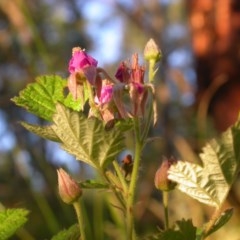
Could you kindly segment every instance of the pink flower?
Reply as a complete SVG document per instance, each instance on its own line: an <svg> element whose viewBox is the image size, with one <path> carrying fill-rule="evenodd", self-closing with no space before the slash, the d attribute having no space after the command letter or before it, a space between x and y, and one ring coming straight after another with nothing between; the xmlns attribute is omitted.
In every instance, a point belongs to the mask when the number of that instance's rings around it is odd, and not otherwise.
<svg viewBox="0 0 240 240"><path fill-rule="evenodd" d="M98 98L96 95L95 102L99 104L104 104L108 103L112 100L113 92L113 85L103 85L101 89L100 95Z"/></svg>
<svg viewBox="0 0 240 240"><path fill-rule="evenodd" d="M144 114L145 110L145 106L147 99L148 95L148 91L147 90L142 83L134 82L129 84L129 95L131 100L132 108L132 115L142 117Z"/></svg>
<svg viewBox="0 0 240 240"><path fill-rule="evenodd" d="M115 76L119 81L123 83L127 83L129 82L130 76L129 70L130 70L127 65L123 62L122 62L119 67L115 75Z"/></svg>
<svg viewBox="0 0 240 240"><path fill-rule="evenodd" d="M132 116L141 116L144 114L147 97L148 93L146 88L144 85L144 77L145 71L144 67L139 65L138 60L138 55L133 53L131 66L127 66L127 64L123 62L122 62L117 71L115 75L115 76L118 80L124 84L126 84L126 89L128 89L132 107L131 112Z"/></svg>
<svg viewBox="0 0 240 240"><path fill-rule="evenodd" d="M137 82L133 82L133 85L136 91L140 94L142 94L143 93L145 89L143 84Z"/></svg>
<svg viewBox="0 0 240 240"><path fill-rule="evenodd" d="M69 62L69 67L68 69L70 73L73 73L81 71L84 68L91 66L97 67L97 60L96 60L86 53L85 51L78 47L74 48L73 47L73 52L72 57Z"/></svg>
<svg viewBox="0 0 240 240"><path fill-rule="evenodd" d="M95 103L97 104L103 120L106 122L108 122L114 119L114 115L113 102L113 84L107 80L106 79L102 81L102 85L99 91L95 97Z"/></svg>
<svg viewBox="0 0 240 240"><path fill-rule="evenodd" d="M115 76L120 82L128 84L132 82L144 84L144 77L145 71L144 67L139 65L138 60L138 56L137 54L133 54L132 58L132 62L131 66L127 66L127 64L123 62L122 62L117 70Z"/></svg>
<svg viewBox="0 0 240 240"><path fill-rule="evenodd" d="M69 67L68 69L70 73L70 75L68 79L68 87L74 98L74 99L78 99L82 94L82 88L83 82L87 80L91 85L95 85L96 80L97 76L97 60L88 55L85 51L78 47L74 48L73 47L73 52L72 57L69 62Z"/></svg>
<svg viewBox="0 0 240 240"><path fill-rule="evenodd" d="M139 55L135 54L132 56L132 60L131 75L131 82L139 83L143 84L144 82L144 77L145 71L144 67L139 65L138 60L138 56Z"/></svg>

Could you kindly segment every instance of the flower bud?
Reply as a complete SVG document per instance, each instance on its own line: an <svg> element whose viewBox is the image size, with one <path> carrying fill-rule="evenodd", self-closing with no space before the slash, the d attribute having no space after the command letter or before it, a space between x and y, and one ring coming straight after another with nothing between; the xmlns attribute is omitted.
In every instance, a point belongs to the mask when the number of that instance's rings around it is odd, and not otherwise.
<svg viewBox="0 0 240 240"><path fill-rule="evenodd" d="M176 183L168 179L168 171L172 164L174 164L178 161L173 158L169 159L164 159L161 165L157 171L155 175L155 186L158 190L165 191L170 191L174 189L176 185Z"/></svg>
<svg viewBox="0 0 240 240"><path fill-rule="evenodd" d="M144 56L145 60L150 61L150 60L154 60L155 63L159 61L161 59L162 55L161 51L153 39L150 39L147 43L144 50Z"/></svg>
<svg viewBox="0 0 240 240"><path fill-rule="evenodd" d="M122 169L125 175L125 179L128 175L131 175L133 167L133 161L132 156L133 155L127 154L122 161Z"/></svg>
<svg viewBox="0 0 240 240"><path fill-rule="evenodd" d="M63 202L67 203L68 204L72 204L75 200L76 202L81 195L82 195L82 191L81 189L75 180L73 180L61 167L58 171L57 169L58 181L58 186L59 194Z"/></svg>

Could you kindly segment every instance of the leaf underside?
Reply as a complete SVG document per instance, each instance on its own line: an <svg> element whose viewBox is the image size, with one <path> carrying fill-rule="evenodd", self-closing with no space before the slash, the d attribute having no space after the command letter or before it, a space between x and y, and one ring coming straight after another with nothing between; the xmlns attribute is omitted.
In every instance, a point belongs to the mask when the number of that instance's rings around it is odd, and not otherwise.
<svg viewBox="0 0 240 240"><path fill-rule="evenodd" d="M233 127L224 132L219 140L212 140L204 147L200 156L203 166L200 166L196 164L182 161L178 161L177 164L172 165L168 173L169 173L168 177L169 179L178 183L177 188L183 192L203 203L217 208L221 206L227 195L234 181L239 170L240 160L239 147L237 147L236 143L240 143L240 125L238 121Z"/></svg>
<svg viewBox="0 0 240 240"><path fill-rule="evenodd" d="M69 109L61 104L57 104L56 108L56 112L53 117L53 124L43 126L39 126L26 123L20 123L28 130L44 138L54 141L60 142L62 148L80 160L96 168L101 167L105 167L116 158L116 157L124 148L124 135L120 125L110 130L105 130L105 127L102 121L94 117L88 118L81 112L77 112Z"/></svg>
<svg viewBox="0 0 240 240"><path fill-rule="evenodd" d="M76 112L68 109L64 106L60 104L57 104L56 109L56 113L53 118L53 123L52 128L56 135L61 141L62 148L68 152L72 154L79 160L85 161L87 163L95 167L104 167L115 159L117 154L119 154L124 148L124 137L123 132L119 130L114 128L106 132L104 125L102 121L94 117L90 118L86 118L84 114L80 112Z"/></svg>

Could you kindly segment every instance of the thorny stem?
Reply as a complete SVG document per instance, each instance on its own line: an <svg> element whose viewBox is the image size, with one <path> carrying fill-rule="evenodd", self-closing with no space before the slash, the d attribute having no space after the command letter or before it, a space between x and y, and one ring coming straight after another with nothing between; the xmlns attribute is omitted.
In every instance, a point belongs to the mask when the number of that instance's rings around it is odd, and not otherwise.
<svg viewBox="0 0 240 240"><path fill-rule="evenodd" d="M85 229L83 216L81 206L82 203L80 202L81 200L81 198L79 201L75 201L73 204L73 206L75 210L76 213L79 226L80 233L81 237L81 240L87 240L85 232Z"/></svg>

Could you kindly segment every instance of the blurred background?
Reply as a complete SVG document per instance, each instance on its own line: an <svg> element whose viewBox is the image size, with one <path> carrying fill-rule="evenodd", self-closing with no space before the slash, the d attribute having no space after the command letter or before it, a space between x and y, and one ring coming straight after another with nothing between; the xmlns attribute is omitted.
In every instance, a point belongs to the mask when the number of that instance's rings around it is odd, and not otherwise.
<svg viewBox="0 0 240 240"><path fill-rule="evenodd" d="M42 139L26 131L18 122L23 121L40 124L44 121L13 105L10 99L15 96L29 83L33 82L38 75L49 74L59 74L64 77L68 76L67 70L72 48L78 46L84 48L113 76L120 62L130 58L133 53L139 53L141 59L144 46L149 38L153 38L161 48L163 56L156 79L157 98L159 105L159 119L155 128L151 130L150 137L159 137L158 141L148 145L144 151L139 181L137 212L137 229L140 235L147 234L162 226L163 214L160 194L154 189L153 177L164 156L168 157L172 156L194 162L199 161L197 155L205 142L225 130L237 119L240 107L240 1L235 0L65 0L0 0L0 196L1 208L23 207L30 210L30 219L23 230L19 231L12 239L49 239L61 229L71 226L75 221L74 212L70 207L62 204L58 197L56 187L57 182L56 169L62 165L78 179L82 180L94 177L94 173L87 167L83 165L61 150L57 144ZM103 193L101 199L100 194L88 201L95 239L117 239L114 214L110 212ZM208 219L212 210L180 193L175 191L171 195L170 217L172 224L176 219L193 218L193 223L199 226ZM208 238L212 240L222 238L234 240L240 239L240 177L233 187L227 202L236 209L230 222L221 230ZM97 228L100 217L104 217L105 233L99 233ZM86 195L97 194L90 191Z"/></svg>

